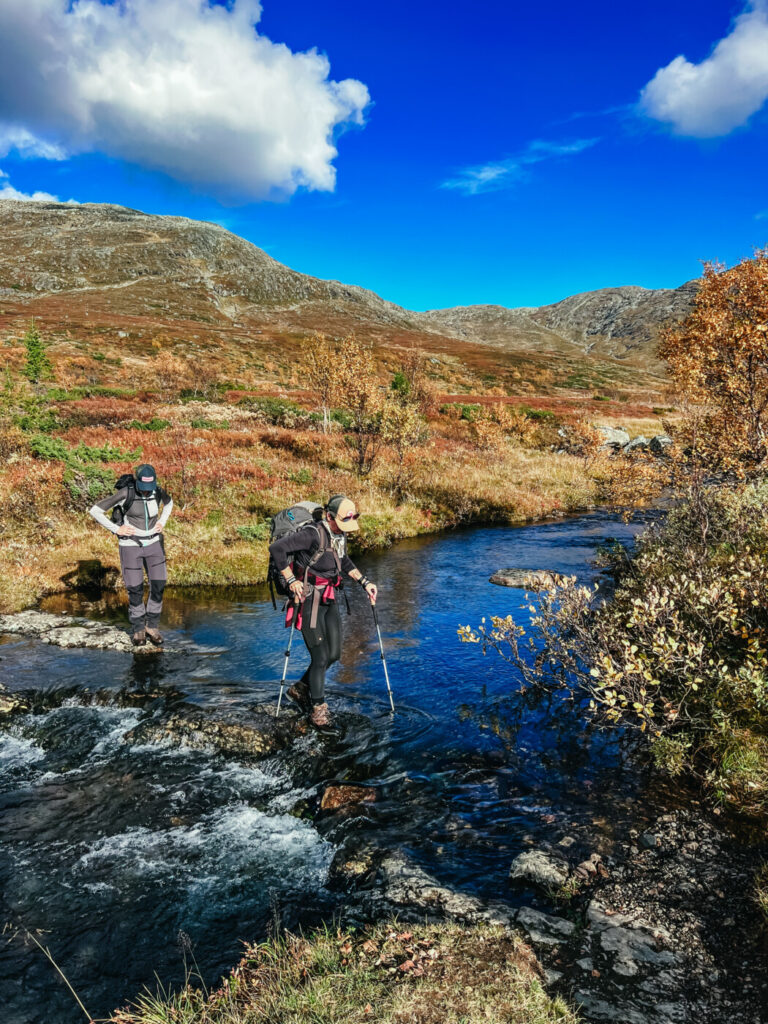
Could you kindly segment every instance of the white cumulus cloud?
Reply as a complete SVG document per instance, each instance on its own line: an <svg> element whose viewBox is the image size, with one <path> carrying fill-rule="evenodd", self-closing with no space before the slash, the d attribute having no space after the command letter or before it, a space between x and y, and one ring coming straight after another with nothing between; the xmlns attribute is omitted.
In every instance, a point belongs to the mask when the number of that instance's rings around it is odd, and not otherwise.
<svg viewBox="0 0 768 1024"><path fill-rule="evenodd" d="M0 157L15 149L22 155L59 159L76 153L97 152L165 172L179 180L241 198L258 198L274 193L291 194L298 188L333 190L335 183L336 136L346 127L361 124L370 93L358 80L332 81L328 58L314 50L297 53L255 31L262 10L257 0L230 0L226 6L193 0L0 0Z"/></svg>
<svg viewBox="0 0 768 1024"><path fill-rule="evenodd" d="M694 64L681 55L659 70L641 92L640 109L652 118L670 124L678 134L699 137L712 137L724 135L746 123L750 117L762 107L768 97L768 0L754 0L740 16L736 18L730 33L716 44L711 54L699 64Z"/></svg>
<svg viewBox="0 0 768 1024"><path fill-rule="evenodd" d="M35 201L46 201L59 202L58 197L46 192L40 191L36 191L33 193L24 193L12 186L8 178L7 173L0 169L0 200Z"/></svg>
<svg viewBox="0 0 768 1024"><path fill-rule="evenodd" d="M28 193L23 192L12 185L6 172L0 169L0 200L31 201L54 202L58 203L62 201L59 197L50 193L44 191L38 190ZM66 200L66 205L80 205L79 201L72 198Z"/></svg>
<svg viewBox="0 0 768 1024"><path fill-rule="evenodd" d="M496 191L509 188L526 176L527 168L543 161L576 154L596 144L599 138L573 140L569 142L553 142L545 140L532 140L519 155L495 162L467 167L458 171L456 175L441 183L442 188L460 191L467 195L474 195L490 191Z"/></svg>

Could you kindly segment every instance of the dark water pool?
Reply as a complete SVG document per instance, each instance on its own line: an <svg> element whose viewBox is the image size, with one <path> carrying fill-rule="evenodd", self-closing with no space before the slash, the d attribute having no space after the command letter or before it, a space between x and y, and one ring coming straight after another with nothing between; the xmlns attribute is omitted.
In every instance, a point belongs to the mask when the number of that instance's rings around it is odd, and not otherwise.
<svg viewBox="0 0 768 1024"><path fill-rule="evenodd" d="M52 952L92 1015L101 1017L148 985L179 983L184 973L179 933L189 937L200 971L210 982L237 959L241 940L264 936L275 919L295 926L329 915L338 899L324 884L334 849L342 842L402 848L445 883L510 900L506 879L511 858L533 838L556 842L567 833L589 847L608 851L616 835L642 817L647 799L644 776L623 758L617 744L562 708L527 706L511 697L512 673L501 661L457 640L456 627L495 613L526 619L522 591L488 585L488 575L500 567L546 568L592 578L595 547L610 538L629 540L642 527L598 512L579 518L518 528L475 529L406 543L359 561L381 588L380 614L398 711L390 717L370 610L353 586L342 662L331 675L330 704L358 715L361 724L330 740L305 736L290 752L252 765L193 750L132 745L124 738L143 712L124 703L140 688L174 687L199 704L235 707L276 697L286 636L265 591L178 593L166 601L168 641L184 642L188 649L151 658L88 650L69 651L8 637L0 647L0 677L9 688L67 689L67 700L54 710L22 717L0 736L0 874L5 922L33 931ZM0 948L0 1020L5 1024L68 1024L83 1016L42 955L17 938ZM311 822L288 812L327 781L364 781L377 789L377 802L349 819ZM110 688L121 701L84 707L77 690ZM102 603L87 605L88 613L120 618L124 611ZM307 660L299 642L291 674L297 676ZM66 609L83 611L69 598ZM63 598L49 604L62 611Z"/></svg>

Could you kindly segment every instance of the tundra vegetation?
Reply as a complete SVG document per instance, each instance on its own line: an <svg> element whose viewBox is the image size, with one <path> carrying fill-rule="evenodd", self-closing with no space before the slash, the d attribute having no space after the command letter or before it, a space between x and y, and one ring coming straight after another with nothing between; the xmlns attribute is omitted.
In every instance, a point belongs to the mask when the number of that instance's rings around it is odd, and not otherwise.
<svg viewBox="0 0 768 1024"><path fill-rule="evenodd" d="M610 601L569 577L527 601L533 615L527 631L509 617L495 617L479 628L461 627L461 639L495 649L514 665L522 685L567 692L604 724L645 735L657 764L673 775L689 772L702 781L717 802L764 821L768 807L768 450L768 250L733 267L708 265L691 315L663 335L660 349L679 394L681 417L670 429L675 443L668 451L667 484L678 500L663 524L645 534L631 554L621 549L605 553L616 584ZM765 904L765 879L759 888Z"/></svg>
<svg viewBox="0 0 768 1024"><path fill-rule="evenodd" d="M369 1021L385 1024L485 1024L489 1021L503 1021L507 1024L577 1024L578 1018L560 998L550 999L542 988L540 970L530 948L501 928L492 926L424 925L405 931L390 922L360 933L347 934L326 929L305 937L289 935L270 943L248 946L239 965L212 992L191 980L180 992L141 996L134 1006L115 1013L108 1024L273 1024L346 1024Z"/></svg>
<svg viewBox="0 0 768 1024"><path fill-rule="evenodd" d="M33 323L24 337L6 339L0 403L0 504L5 542L0 551L0 610L8 612L31 604L44 595L95 578L104 586L119 585L115 539L95 527L85 512L93 501L111 492L116 477L141 461L152 463L176 503L167 534L174 585L246 585L265 579L267 520L277 510L304 498L321 501L340 490L353 495L363 513L359 545L375 547L397 539L475 521L517 523L573 511L608 500L630 503L643 499L653 460L612 458L598 450L601 438L579 413L595 387L552 413L544 399L512 400L495 380L470 380L465 367L428 357L414 348L373 347L360 339L309 336L290 346L291 368L257 362L250 371L205 348L192 355L163 333L141 351L64 338L48 342ZM621 414L634 431L659 432L660 422L648 405L612 401L611 422Z"/></svg>

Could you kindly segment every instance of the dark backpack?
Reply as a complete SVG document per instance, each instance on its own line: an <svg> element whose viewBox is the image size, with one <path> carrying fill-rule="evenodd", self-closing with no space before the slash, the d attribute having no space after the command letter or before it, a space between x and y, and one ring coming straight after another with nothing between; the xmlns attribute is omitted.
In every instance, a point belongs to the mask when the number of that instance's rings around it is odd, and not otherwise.
<svg viewBox="0 0 768 1024"><path fill-rule="evenodd" d="M323 506L310 501L304 501L279 512L270 520L270 544L309 526L313 526L318 532L320 543L320 549L311 561L315 561L326 549L325 531L318 526L323 514ZM270 554L267 577L273 605L277 607L275 593L286 598L290 592L283 576L278 570Z"/></svg>
<svg viewBox="0 0 768 1024"><path fill-rule="evenodd" d="M136 486L135 479L133 474L124 474L118 478L115 484L115 491L119 491L123 489L127 489L127 496L124 500L113 507L111 514L112 521L118 526L122 526L124 522L126 510L133 504L136 496Z"/></svg>

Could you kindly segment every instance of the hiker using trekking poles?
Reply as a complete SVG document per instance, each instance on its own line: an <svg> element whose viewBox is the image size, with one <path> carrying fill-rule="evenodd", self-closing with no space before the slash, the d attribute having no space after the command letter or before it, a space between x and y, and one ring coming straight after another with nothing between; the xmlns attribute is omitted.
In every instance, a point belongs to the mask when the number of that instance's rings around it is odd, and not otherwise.
<svg viewBox="0 0 768 1024"><path fill-rule="evenodd" d="M135 474L125 474L116 481L115 493L93 505L89 511L91 516L106 529L119 536L119 552L122 576L129 598L129 619L132 629L132 641L135 646L143 646L148 638L155 647L162 647L163 639L158 629L162 610L163 594L167 579L167 570L163 530L173 509L173 500L158 484L155 469L150 465L145 464L138 467ZM145 569L149 585L149 596L145 606L144 599L144 575ZM112 519L105 514L112 509Z"/></svg>
<svg viewBox="0 0 768 1024"><path fill-rule="evenodd" d="M360 584L374 606L378 588L357 569L347 553L347 534L358 530L359 515L353 502L344 495L334 495L324 507L305 501L280 513L273 520L273 541L270 545L270 578L277 586L278 591L288 597L286 605L286 625L300 629L311 658L310 665L299 681L289 688L287 695L309 714L311 722L320 729L331 727L331 717L325 698L325 677L328 667L338 661L341 654L342 632L337 593L344 573Z"/></svg>

